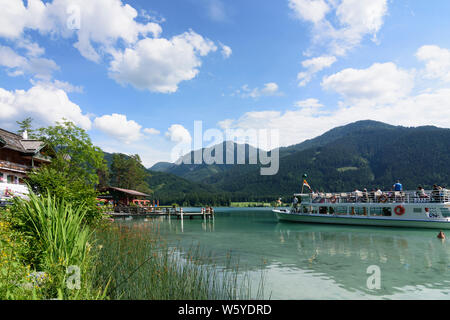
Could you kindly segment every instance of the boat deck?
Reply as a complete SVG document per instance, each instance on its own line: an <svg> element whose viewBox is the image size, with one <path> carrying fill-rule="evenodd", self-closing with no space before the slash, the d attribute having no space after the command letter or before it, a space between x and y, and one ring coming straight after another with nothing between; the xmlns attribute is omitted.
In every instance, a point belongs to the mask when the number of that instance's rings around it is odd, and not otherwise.
<svg viewBox="0 0 450 320"><path fill-rule="evenodd" d="M370 192L358 191L338 193L321 193L301 194L297 194L294 196L300 196L302 203L320 204L324 203L337 204L366 203L445 203L450 202L450 190L442 189L443 190L417 191L375 191Z"/></svg>

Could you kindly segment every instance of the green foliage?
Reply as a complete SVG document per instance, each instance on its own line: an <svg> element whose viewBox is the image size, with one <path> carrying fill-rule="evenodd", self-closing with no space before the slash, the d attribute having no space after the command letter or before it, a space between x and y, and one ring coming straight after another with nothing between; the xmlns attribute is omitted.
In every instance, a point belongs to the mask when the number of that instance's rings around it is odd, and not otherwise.
<svg viewBox="0 0 450 320"><path fill-rule="evenodd" d="M95 185L99 183L98 170L102 170L106 169L106 165L104 161L103 154L100 148L94 146L88 134L82 129L78 127L73 123L69 121L59 122L54 126L38 129L39 138L46 142L51 149L53 158L50 167L58 171L63 172L72 180L82 180L88 185Z"/></svg>
<svg viewBox="0 0 450 320"><path fill-rule="evenodd" d="M92 185L87 185L83 179L72 179L71 175L64 171L59 171L49 166L47 166L42 168L32 171L27 179L27 181L35 192L44 195L53 195L58 199L72 204L72 206L76 207L80 206L85 208L87 212L85 216L85 220L90 223L96 221L101 218L97 204L97 193Z"/></svg>
<svg viewBox="0 0 450 320"><path fill-rule="evenodd" d="M139 155L135 155L129 156L122 154L113 154L112 156L109 173L111 186L127 189L135 190L147 193L151 192L145 180L148 174L140 159Z"/></svg>
<svg viewBox="0 0 450 320"><path fill-rule="evenodd" d="M160 204L170 205L176 203L182 206L204 206L208 205L215 206L229 206L231 200L230 195L215 188L190 181L179 177L175 175L161 172L156 172L148 170L148 174L146 180L148 184L153 191L153 198L160 200Z"/></svg>
<svg viewBox="0 0 450 320"><path fill-rule="evenodd" d="M19 126L19 130L16 132L20 135L22 135L23 132L27 131L28 137L30 139L35 139L36 137L35 130L32 129L32 125L33 119L30 117L28 117L22 121L16 121L16 122Z"/></svg>
<svg viewBox="0 0 450 320"><path fill-rule="evenodd" d="M37 257L35 264L36 269L43 272L41 282L42 290L41 295L49 298L72 299L94 298L100 296L100 291L92 288L91 269L93 262L93 257L90 253L92 246L92 234L88 226L83 222L87 212L83 206L74 207L67 202L48 195L40 197L30 192L30 200L26 201L22 199L16 198L12 209L17 228L22 232L30 237L30 243L36 253ZM74 290L67 285L68 276L67 272L72 265L80 269L80 288Z"/></svg>
<svg viewBox="0 0 450 320"><path fill-rule="evenodd" d="M11 225L9 209L0 209L0 300L26 300L33 299L39 288L31 287L27 287L28 278L31 268L23 263L23 257L28 255L30 248L29 243L26 237L23 233L16 230Z"/></svg>
<svg viewBox="0 0 450 320"><path fill-rule="evenodd" d="M35 170L30 174L27 181L35 192L46 195L50 194L55 196L59 199L72 203L73 206L83 205L88 210L86 218L89 222L100 218L99 210L97 209L95 200L97 196L95 189L96 185L99 181L99 172L105 172L107 168L103 158L103 152L98 148L94 146L86 132L69 121L66 121L49 127L39 129L39 138L48 143L47 153L52 156L52 160L51 164Z"/></svg>

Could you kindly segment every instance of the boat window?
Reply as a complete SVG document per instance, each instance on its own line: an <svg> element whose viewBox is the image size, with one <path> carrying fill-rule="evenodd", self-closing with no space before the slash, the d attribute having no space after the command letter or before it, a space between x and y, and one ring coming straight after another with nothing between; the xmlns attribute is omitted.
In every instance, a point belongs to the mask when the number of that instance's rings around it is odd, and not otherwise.
<svg viewBox="0 0 450 320"><path fill-rule="evenodd" d="M328 212L328 208L326 207L319 207L319 213L322 214L327 214Z"/></svg>
<svg viewBox="0 0 450 320"><path fill-rule="evenodd" d="M447 218L450 217L450 209L448 208L441 208L441 212L442 216Z"/></svg>
<svg viewBox="0 0 450 320"><path fill-rule="evenodd" d="M302 206L302 212L304 213L308 213L309 211L307 206Z"/></svg>
<svg viewBox="0 0 450 320"><path fill-rule="evenodd" d="M352 214L357 215L367 215L367 208L365 207L352 207Z"/></svg>
<svg viewBox="0 0 450 320"><path fill-rule="evenodd" d="M333 207L329 207L329 212L328 210L329 214L334 214L335 213L335 209Z"/></svg>
<svg viewBox="0 0 450 320"><path fill-rule="evenodd" d="M388 207L385 207L381 210L383 210L383 216L392 216L392 208Z"/></svg>
<svg viewBox="0 0 450 320"><path fill-rule="evenodd" d="M422 213L422 208L414 208L413 211L415 213Z"/></svg>
<svg viewBox="0 0 450 320"><path fill-rule="evenodd" d="M383 208L381 207L373 207L375 208L371 208L370 213L371 216L383 216Z"/></svg>
<svg viewBox="0 0 450 320"><path fill-rule="evenodd" d="M347 207L341 206L339 206L335 208L336 212L336 214L341 215L346 215L347 213Z"/></svg>

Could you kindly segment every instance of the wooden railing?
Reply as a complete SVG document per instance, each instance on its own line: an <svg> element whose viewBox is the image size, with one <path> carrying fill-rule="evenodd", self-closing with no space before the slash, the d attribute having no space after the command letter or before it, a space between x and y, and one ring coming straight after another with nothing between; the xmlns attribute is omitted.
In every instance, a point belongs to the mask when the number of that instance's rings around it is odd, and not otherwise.
<svg viewBox="0 0 450 320"><path fill-rule="evenodd" d="M3 160L0 160L0 169L4 169L8 170L21 172L26 173L32 169L32 167L30 166L19 164Z"/></svg>

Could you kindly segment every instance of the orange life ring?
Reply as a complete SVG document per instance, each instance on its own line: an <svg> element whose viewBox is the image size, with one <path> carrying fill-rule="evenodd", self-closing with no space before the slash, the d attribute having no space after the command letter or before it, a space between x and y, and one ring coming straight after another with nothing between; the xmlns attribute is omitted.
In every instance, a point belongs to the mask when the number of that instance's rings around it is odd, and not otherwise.
<svg viewBox="0 0 450 320"><path fill-rule="evenodd" d="M396 215L401 216L405 213L405 208L403 206L399 205L400 206L395 207L394 211Z"/></svg>

